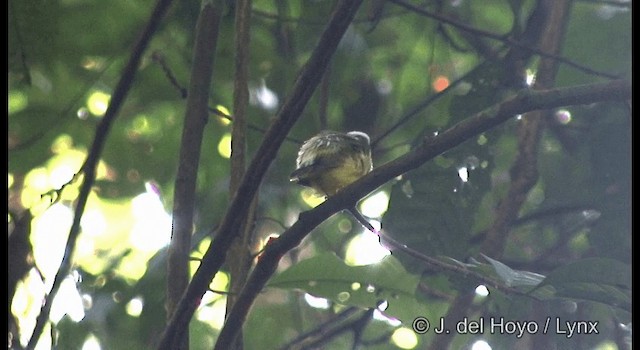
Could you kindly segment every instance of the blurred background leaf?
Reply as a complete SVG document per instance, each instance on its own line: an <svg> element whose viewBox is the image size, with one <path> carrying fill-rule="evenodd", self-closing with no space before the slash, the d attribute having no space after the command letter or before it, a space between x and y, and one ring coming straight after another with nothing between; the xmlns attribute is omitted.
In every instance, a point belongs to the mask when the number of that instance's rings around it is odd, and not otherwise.
<svg viewBox="0 0 640 350"><path fill-rule="evenodd" d="M489 287L487 296L474 278L428 270L419 261L397 252L385 258L375 236L369 235L343 212L324 222L296 249L283 257L279 273L256 301L244 329L246 349L276 349L332 318L346 307L373 308L380 299L389 301L388 315L397 319L375 319L366 325L359 346L370 349L426 348L434 335L410 332L411 318L419 314L436 323L458 293L476 293L471 317L489 316L532 320L539 316L601 321L598 336L552 338L555 348L590 349L623 349L627 344L630 307L631 221L631 108L619 102L559 108L547 122L539 147L538 179L508 237L504 257L495 261L514 277L523 272L547 276L536 299L504 293ZM74 257L75 269L62 290L39 348L84 349L151 349L165 324L166 247L171 231L170 213L185 104L182 91L188 86L195 23L200 9L200 2L176 2L144 55L134 85L107 139ZM153 1L8 1L8 183L9 235L17 228L16 215L28 209L34 215L29 238L34 266L18 283L10 312L18 321L20 343L26 344L42 301L62 256L80 180L75 180L130 50L153 5ZM429 137L510 95L514 89L502 83L512 73L501 59L508 47L496 40L480 37L385 1L365 2L333 58L322 87L318 89L264 178L260 190L253 253L257 253L271 236L279 234L319 200L288 181L300 142L324 127L341 131L364 130L375 140L374 165L383 164L410 150L425 137ZM388 234L423 254L467 263L476 253L510 181L509 169L517 151L514 119L466 142L378 189L361 202L360 210ZM265 128L290 91L295 78L315 44L336 1L254 0L252 8L248 156L253 156ZM622 77L631 75L631 3L581 0L573 4L562 56L587 67ZM211 112L206 129L198 177L192 271L210 242L210 234L228 204L230 121ZM533 0L456 1L417 2L423 9L500 36L519 34L537 1ZM216 56L209 107L233 112L234 14L232 2L226 2ZM192 349L211 349L223 321L226 294L229 278L224 270L213 279L190 326ZM509 335L456 336L452 348L468 347L481 340L497 350L529 345ZM605 79L561 64L556 86L599 82ZM353 332L332 338L328 348L347 348L354 344ZM324 307L309 302L301 291L321 297ZM496 266L481 265L480 272L496 278ZM536 56L525 65L534 75ZM338 297L347 290L347 301Z"/></svg>

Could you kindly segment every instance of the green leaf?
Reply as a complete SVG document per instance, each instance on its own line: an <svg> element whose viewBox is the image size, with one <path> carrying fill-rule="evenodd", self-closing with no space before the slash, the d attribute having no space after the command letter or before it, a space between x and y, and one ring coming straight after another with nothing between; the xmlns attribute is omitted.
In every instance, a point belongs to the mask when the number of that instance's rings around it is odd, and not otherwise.
<svg viewBox="0 0 640 350"><path fill-rule="evenodd" d="M386 301L389 305L384 314L395 317L404 322L410 322L418 316L423 316L427 314L426 306L416 301L415 292L419 281L418 277L407 273L400 263L394 257L388 257L379 263L365 266L349 266L333 254L327 253L300 262L274 277L269 282L267 286L286 289L298 289L303 290L315 296L326 298L341 304L369 308L375 307L382 301Z"/></svg>
<svg viewBox="0 0 640 350"><path fill-rule="evenodd" d="M554 297L560 297L594 301L629 310L631 306L631 266L617 260L605 258L587 258L563 266L553 271L531 292L535 295L539 295L539 288L550 286L555 290Z"/></svg>

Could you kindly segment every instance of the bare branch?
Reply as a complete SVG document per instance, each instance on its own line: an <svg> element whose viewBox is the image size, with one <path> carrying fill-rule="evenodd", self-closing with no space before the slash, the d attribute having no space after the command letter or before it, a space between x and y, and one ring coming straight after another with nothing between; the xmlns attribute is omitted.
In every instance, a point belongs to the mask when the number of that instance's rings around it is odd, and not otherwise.
<svg viewBox="0 0 640 350"><path fill-rule="evenodd" d="M246 113L249 101L248 79L249 75L249 53L251 16L250 14L252 0L237 0L235 8L235 61L234 92L233 109L234 121L232 125L231 154L231 175L229 192L231 197L235 194L245 173L246 161L247 118ZM252 260L251 253L249 249L253 234L255 209L258 196L254 193L254 197L244 199L253 202L246 215L239 231L239 238L233 241L229 249L229 257L227 264L231 279L229 289L233 291L241 289L248 275ZM226 310L230 310L235 303L237 297L235 293L227 296ZM243 341L241 336L236 341L229 349L243 350Z"/></svg>
<svg viewBox="0 0 640 350"><path fill-rule="evenodd" d="M193 224L195 189L200 157L204 128L208 120L208 99L213 71L214 58L222 9L216 7L212 2L205 2L200 12L196 26L196 36L193 52L193 63L187 98L187 102L181 142L179 164L175 184L172 230L172 236L168 252L167 269L167 298L166 302L167 320L171 318L180 299L189 282L189 265ZM176 349L188 349L188 337L184 337L183 341ZM187 329L189 324L184 324L180 326Z"/></svg>
<svg viewBox="0 0 640 350"><path fill-rule="evenodd" d="M72 264L72 259L80 229L80 222L92 187L95 181L96 169L111 126L124 102L132 84L144 52L169 7L171 0L158 0L154 9L146 25L134 46L126 66L124 68L119 81L115 88L106 112L96 130L93 143L83 166L84 180L80 188L73 220L62 261L54 280L53 285L37 318L35 328L27 346L28 349L34 349L48 320L53 300L63 281L70 271Z"/></svg>
<svg viewBox="0 0 640 350"><path fill-rule="evenodd" d="M312 210L301 213L298 221L267 246L240 294L236 305L227 317L227 322L221 331L220 336L225 341L217 343L223 345L232 340L248 314L249 309L268 280L275 272L280 258L290 250L298 246L310 231L337 212L353 207L358 200L393 178L418 167L434 157L491 128L519 114L534 110L605 101L617 101L629 99L631 95L631 83L625 80L618 80L613 82L537 91L523 90L518 94L471 117L453 126L436 137L426 138L420 146L405 155L379 167L340 191Z"/></svg>

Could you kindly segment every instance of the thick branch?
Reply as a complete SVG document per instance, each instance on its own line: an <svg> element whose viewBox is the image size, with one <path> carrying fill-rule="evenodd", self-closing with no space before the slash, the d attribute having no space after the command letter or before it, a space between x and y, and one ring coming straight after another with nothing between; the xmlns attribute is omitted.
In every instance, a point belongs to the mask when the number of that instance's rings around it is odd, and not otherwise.
<svg viewBox="0 0 640 350"><path fill-rule="evenodd" d="M96 169L111 126L124 102L136 74L143 54L171 3L171 0L158 0L156 5L146 25L134 46L128 61L115 88L108 107L103 118L96 128L94 139L82 169L84 176L84 180L80 188L75 210L74 216L62 261L54 280L53 285L37 318L33 334L27 346L28 349L34 349L48 320L53 300L63 281L70 271L72 264L72 259L80 229L80 223L88 197L95 181Z"/></svg>
<svg viewBox="0 0 640 350"><path fill-rule="evenodd" d="M410 170L417 168L427 161L467 140L484 132L516 115L534 110L581 104L587 104L596 102L625 100L631 98L631 85L629 81L620 80L612 82L539 91L525 90L513 97L499 104L485 110L457 124L435 137L426 139L420 146L407 154L373 170L372 172L346 187L320 205L309 211L300 214L300 218L277 239L271 242L266 248L239 296L235 306L227 317L227 321L219 336L218 344L225 344L232 339L243 323L253 302L268 280L275 272L280 258L290 250L296 247L308 233L325 220L339 211L353 207L358 200L386 182Z"/></svg>
<svg viewBox="0 0 640 350"><path fill-rule="evenodd" d="M207 289L209 282L219 270L225 259L227 251L232 242L236 238L252 202L245 200L254 196L265 174L289 131L302 112L319 82L340 40L356 13L362 0L344 0L338 5L309 60L296 80L292 93L283 105L267 131L263 142L248 169L219 227L215 238L204 256L202 261L170 322L165 330L158 349L173 349L182 337L182 330L179 325L188 323L198 305L198 301Z"/></svg>

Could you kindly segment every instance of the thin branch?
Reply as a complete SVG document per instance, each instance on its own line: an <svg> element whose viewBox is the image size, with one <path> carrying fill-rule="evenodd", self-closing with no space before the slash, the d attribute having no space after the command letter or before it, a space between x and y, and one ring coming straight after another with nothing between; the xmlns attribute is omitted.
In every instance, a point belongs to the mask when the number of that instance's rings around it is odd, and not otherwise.
<svg viewBox="0 0 640 350"><path fill-rule="evenodd" d="M221 111L213 107L209 107L209 112L213 114L229 121L233 122L234 117L230 115L222 113ZM250 130L256 131L264 135L268 130L264 128L248 122L247 127ZM296 145L300 146L304 141L291 137L287 136L284 141L290 142Z"/></svg>
<svg viewBox="0 0 640 350"><path fill-rule="evenodd" d="M20 61L24 76L24 79L27 85L31 86L32 80L25 48L25 44L23 40L19 23L18 18L16 14L17 12L15 8L14 0L9 0L7 6L8 4L8 13L10 20L9 24L13 23L13 29L15 32L15 37L19 51Z"/></svg>
<svg viewBox="0 0 640 350"><path fill-rule="evenodd" d="M531 213L517 218L511 224L511 228L527 224L533 221L536 221L568 215L589 210L595 210L594 206L582 205L571 205L569 206L564 206L554 207L540 211ZM487 230L483 230L472 234L471 238L468 240L471 245L483 242L487 234Z"/></svg>
<svg viewBox="0 0 640 350"><path fill-rule="evenodd" d="M206 291L210 281L219 270L225 260L227 251L232 242L237 236L251 204L246 198L253 198L263 178L290 130L299 117L321 79L323 73L336 49L341 38L346 31L363 0L342 0L331 17L327 26L307 63L303 68L295 83L291 94L282 106L266 133L263 142L257 151L222 221L214 239L204 256L202 263L196 271L171 320L165 329L159 344L158 349L174 349L183 337L183 330L180 325L188 323L196 309L198 300ZM216 348L226 349L234 339L241 323L234 325L233 335L220 335ZM238 308L239 302L234 309Z"/></svg>
<svg viewBox="0 0 640 350"><path fill-rule="evenodd" d="M178 81L175 75L168 65L163 54L157 50L153 52L151 57L153 61L159 65L167 78L170 82L172 86L173 86L180 92L181 98L186 99L187 97L187 89L182 86Z"/></svg>
<svg viewBox="0 0 640 350"><path fill-rule="evenodd" d="M313 329L300 335L281 347L282 350L296 349L309 343L312 339L325 338L328 333L331 329L336 327L336 325L346 320L359 311L359 308L351 306L347 308L324 322L318 325Z"/></svg>
<svg viewBox="0 0 640 350"><path fill-rule="evenodd" d="M182 99L186 99L188 95L188 91L179 82L172 70L164 59L163 55L157 51L153 53L152 58L155 62L159 64L172 86L174 86L179 93ZM233 122L234 116L228 114L215 107L208 107L208 111L214 115L229 121ZM266 133L266 129L251 123L247 123L247 128L251 130L259 132L263 134ZM293 138L287 136L285 140L298 145L302 144L303 141Z"/></svg>
<svg viewBox="0 0 640 350"><path fill-rule="evenodd" d="M9 151L19 151L27 149L37 142L43 140L45 135L60 126L68 116L76 114L72 111L83 97L84 97L88 90L100 80L106 72L112 66L115 61L115 57L111 57L104 63L104 68L100 70L94 78L85 82L78 91L69 101L63 109L52 119L48 121L38 123L39 130L29 136L26 140L21 140L19 144L9 145Z"/></svg>
<svg viewBox="0 0 640 350"><path fill-rule="evenodd" d="M371 143L371 147L375 148L377 144L404 124L408 122L411 118L415 116L420 112L425 109L437 100L445 95L467 79L471 75L481 68L486 61L483 61L461 77L450 83L446 88L439 92L430 96L411 109L406 113L393 125L385 130L385 132L375 138Z"/></svg>
<svg viewBox="0 0 640 350"><path fill-rule="evenodd" d="M615 79L620 78L617 76L609 73L597 71L595 70L558 55L541 50L513 40L503 35L485 31L475 28L442 15L432 13L414 5L408 3L402 0L389 0L397 5L426 17L432 18L439 21L453 26L463 31L471 33L475 35L486 37L506 44L510 46L517 47L524 49L529 50L542 57L552 59L566 64L581 71L594 75Z"/></svg>
<svg viewBox="0 0 640 350"><path fill-rule="evenodd" d="M56 275L51 289L37 318L35 328L27 346L28 349L34 349L41 335L45 325L48 321L52 303L63 281L71 270L73 254L80 231L80 223L87 201L95 180L97 166L111 126L124 102L132 84L144 52L169 7L171 0L158 0L156 5L146 25L134 46L128 61L115 88L106 112L96 130L93 143L83 166L84 180L80 188L73 220L61 264Z"/></svg>
<svg viewBox="0 0 640 350"><path fill-rule="evenodd" d="M323 324L322 327L318 328L315 337L309 337L300 340L307 342L299 345L295 344L282 348L283 349L291 350L298 349L322 349L335 338L340 335L347 332L352 332L354 335L352 349L357 349L361 339L363 331L366 326L371 320L375 308L371 308L366 310L357 318L350 321L338 324L334 322L330 323L332 320Z"/></svg>
<svg viewBox="0 0 640 350"><path fill-rule="evenodd" d="M420 166L431 159L471 138L476 136L517 115L533 110L553 108L570 105L587 104L605 101L619 101L631 98L631 82L624 80L618 80L612 82L578 86L540 91L523 90L518 94L473 116L457 124L435 137L427 138L420 146L401 157L379 167L337 193L315 208L300 214L299 220L267 246L240 294L236 305L231 311L219 337L226 339L223 344L231 340L244 321L252 304L268 280L275 272L281 257L300 244L307 234L321 223L339 211L353 207L357 201L380 186L396 177Z"/></svg>
<svg viewBox="0 0 640 350"><path fill-rule="evenodd" d="M470 270L464 266L447 263L439 259L428 256L410 248L406 245L379 231L374 228L354 206L347 210L367 229L378 236L382 245L388 247L392 250L400 251L408 255L432 268L443 271L448 271L468 276L473 276L484 284L507 293L525 295L525 294L502 284L480 273Z"/></svg>

